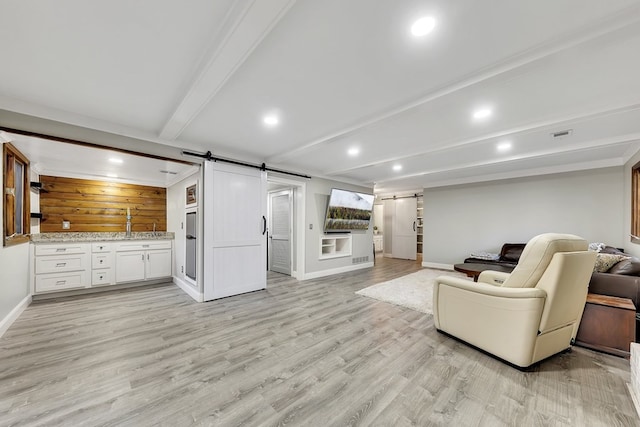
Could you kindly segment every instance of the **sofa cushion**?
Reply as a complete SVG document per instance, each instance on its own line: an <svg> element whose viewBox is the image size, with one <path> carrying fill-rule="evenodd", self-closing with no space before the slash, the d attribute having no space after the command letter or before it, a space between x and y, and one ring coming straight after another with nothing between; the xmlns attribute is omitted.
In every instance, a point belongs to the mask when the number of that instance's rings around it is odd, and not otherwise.
<svg viewBox="0 0 640 427"><path fill-rule="evenodd" d="M594 268L594 272L606 272L616 264L623 260L629 259L628 257L623 255L617 254L598 253L597 255L596 262Z"/></svg>
<svg viewBox="0 0 640 427"><path fill-rule="evenodd" d="M627 258L617 263L612 267L608 271L608 273L632 276L640 276L640 259L636 258Z"/></svg>

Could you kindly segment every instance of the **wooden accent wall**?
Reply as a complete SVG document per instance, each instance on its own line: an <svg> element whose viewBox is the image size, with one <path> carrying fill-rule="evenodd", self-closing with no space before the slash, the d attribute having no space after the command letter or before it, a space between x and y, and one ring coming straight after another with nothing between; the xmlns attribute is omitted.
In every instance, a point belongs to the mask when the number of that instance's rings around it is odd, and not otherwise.
<svg viewBox="0 0 640 427"><path fill-rule="evenodd" d="M43 215L40 232L124 232L126 228L126 209L130 208L132 219L132 231L152 231L155 222L157 231L166 231L166 188L110 182L46 176L39 176L42 187L40 194L40 211ZM62 230L62 221L70 221L70 230Z"/></svg>

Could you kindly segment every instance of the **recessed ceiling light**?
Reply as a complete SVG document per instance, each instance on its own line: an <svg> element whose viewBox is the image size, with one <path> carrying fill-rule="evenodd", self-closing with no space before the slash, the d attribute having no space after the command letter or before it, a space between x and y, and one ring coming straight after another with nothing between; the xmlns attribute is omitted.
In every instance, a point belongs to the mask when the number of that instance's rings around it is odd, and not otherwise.
<svg viewBox="0 0 640 427"><path fill-rule="evenodd" d="M274 114L270 114L272 115L268 115L264 116L263 121L265 125L270 126L276 126L279 122L279 117Z"/></svg>
<svg viewBox="0 0 640 427"><path fill-rule="evenodd" d="M348 150L348 154L351 156L355 156L359 154L360 151L359 148L353 147Z"/></svg>
<svg viewBox="0 0 640 427"><path fill-rule="evenodd" d="M428 34L435 28L436 22L434 18L430 16L426 16L417 20L411 27L411 32L414 36L419 37L424 36Z"/></svg>
<svg viewBox="0 0 640 427"><path fill-rule="evenodd" d="M112 178L118 178L118 175L117 174L109 173L108 172L107 177Z"/></svg>
<svg viewBox="0 0 640 427"><path fill-rule="evenodd" d="M116 164L122 164L123 162L123 160L119 158L111 157L113 158L109 158L109 161Z"/></svg>
<svg viewBox="0 0 640 427"><path fill-rule="evenodd" d="M402 170L402 165L398 164L397 164L393 166L393 170L395 171L399 171Z"/></svg>
<svg viewBox="0 0 640 427"><path fill-rule="evenodd" d="M492 110L487 108L483 108L483 109L478 110L473 113L473 118L477 120L481 120L490 117L492 114Z"/></svg>
<svg viewBox="0 0 640 427"><path fill-rule="evenodd" d="M497 150L502 152L507 151L511 149L512 145L510 142L504 142L502 143L501 143L496 146Z"/></svg>

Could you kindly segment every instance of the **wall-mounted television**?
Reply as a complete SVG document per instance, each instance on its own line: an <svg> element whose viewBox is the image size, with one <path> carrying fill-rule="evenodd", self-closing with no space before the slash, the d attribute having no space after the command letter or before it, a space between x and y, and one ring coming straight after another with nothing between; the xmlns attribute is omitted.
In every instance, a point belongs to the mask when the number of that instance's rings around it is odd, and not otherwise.
<svg viewBox="0 0 640 427"><path fill-rule="evenodd" d="M343 232L355 230L367 230L371 219L374 200L374 195L338 189L332 189L330 195L325 218L324 229L325 232Z"/></svg>

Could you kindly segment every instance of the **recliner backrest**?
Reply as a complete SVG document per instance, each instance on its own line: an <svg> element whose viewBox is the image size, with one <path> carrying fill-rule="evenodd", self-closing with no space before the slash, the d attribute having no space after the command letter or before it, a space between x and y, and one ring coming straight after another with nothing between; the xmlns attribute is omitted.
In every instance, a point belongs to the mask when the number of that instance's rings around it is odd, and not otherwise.
<svg viewBox="0 0 640 427"><path fill-rule="evenodd" d="M588 290L588 286L596 256L595 252L583 251L577 252L559 252L553 255L551 262L538 282L536 288L544 290L547 295L539 328L540 333L551 331L571 323L576 325L572 337L574 337L583 311Z"/></svg>
<svg viewBox="0 0 640 427"><path fill-rule="evenodd" d="M535 287L549 265L554 254L558 252L565 252L586 251L588 248L588 244L585 240L578 236L569 234L549 233L545 233L534 237L528 242L523 251L519 261L515 269L505 281L502 286L505 287L519 287L526 288Z"/></svg>

